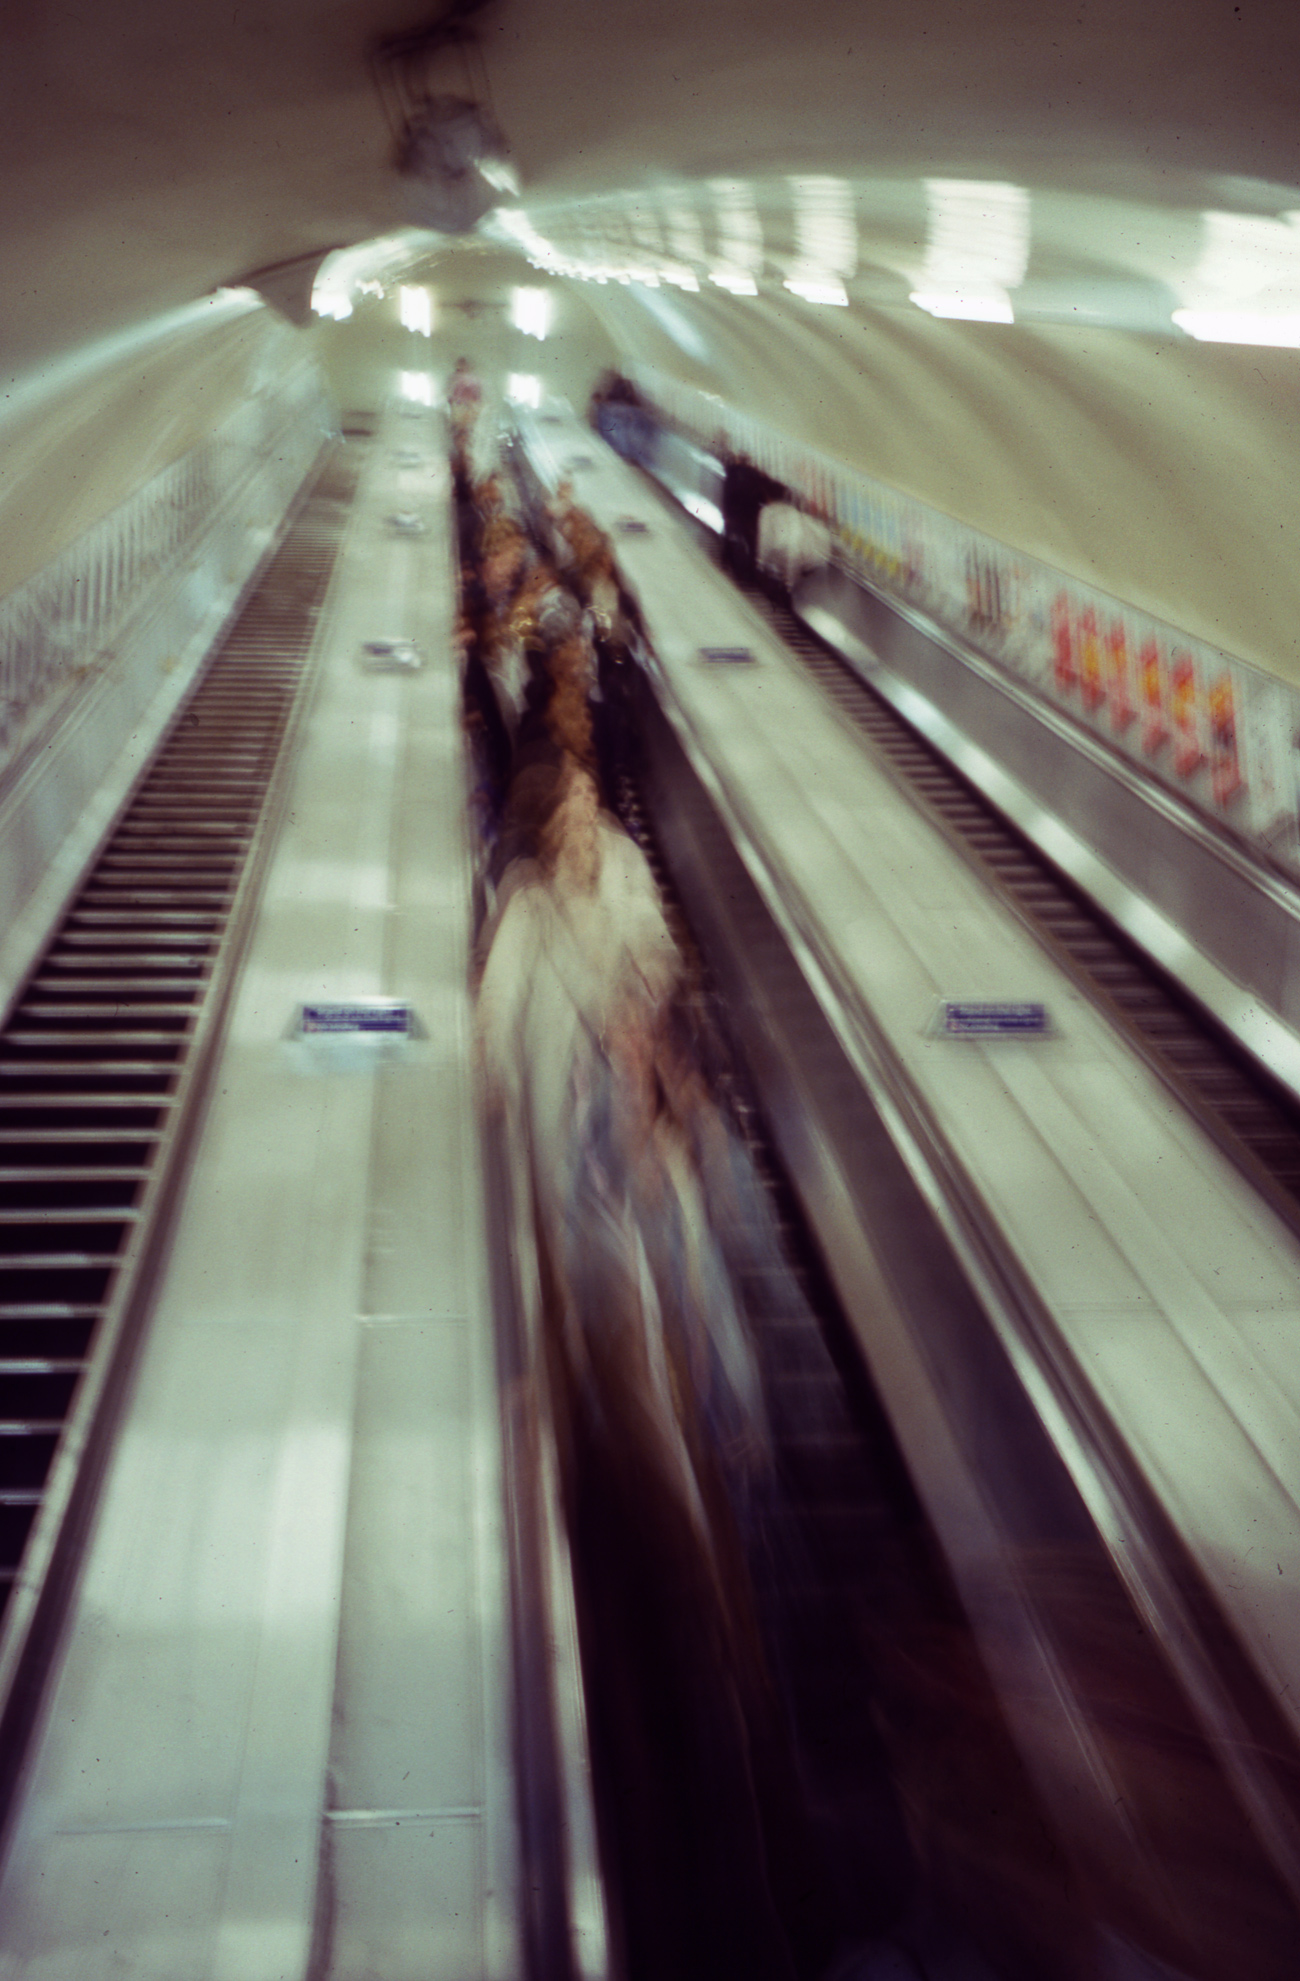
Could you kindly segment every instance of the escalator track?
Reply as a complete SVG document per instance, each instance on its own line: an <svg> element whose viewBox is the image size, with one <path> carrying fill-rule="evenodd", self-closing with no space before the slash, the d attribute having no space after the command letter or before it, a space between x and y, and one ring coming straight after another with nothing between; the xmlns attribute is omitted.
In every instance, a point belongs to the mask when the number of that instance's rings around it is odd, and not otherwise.
<svg viewBox="0 0 1300 1981"><path fill-rule="evenodd" d="M16 1000L0 1036L0 1607L0 1806L9 1795L104 1463L192 1121L263 866L267 819L358 471L355 451L337 443L328 449L280 544L178 712Z"/></svg>

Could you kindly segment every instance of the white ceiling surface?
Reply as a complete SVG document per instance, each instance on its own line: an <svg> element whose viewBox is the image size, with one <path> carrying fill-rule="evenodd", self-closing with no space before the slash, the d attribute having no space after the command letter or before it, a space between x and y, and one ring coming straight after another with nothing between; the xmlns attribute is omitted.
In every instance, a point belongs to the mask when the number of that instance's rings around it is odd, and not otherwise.
<svg viewBox="0 0 1300 1981"><path fill-rule="evenodd" d="M612 353L647 358L996 533L1300 681L1294 542L1300 523L1294 413L1300 350L1194 342L1171 322L1174 310L1233 310L1267 318L1266 336L1300 331L1300 11L1291 0L1148 0L1148 4L866 0L498 0L477 16L486 82L522 188L518 206L486 223L496 251L425 239L407 280L427 281L443 307L433 345L397 327L388 298L319 333L336 372L358 386L369 366L441 363L452 343L576 391ZM197 1L180 10L159 0L40 0L7 16L0 84L6 305L0 325L0 373L26 382L57 354L144 323L270 262L391 232L404 218L386 127L364 58L367 41L435 11L368 0ZM521 246L558 276L590 274L543 345L508 331L502 313ZM1000 310L1014 323L937 321L909 299L914 292ZM433 75L437 87L463 88L466 73L450 55ZM784 285L811 281L846 304L809 302Z"/></svg>

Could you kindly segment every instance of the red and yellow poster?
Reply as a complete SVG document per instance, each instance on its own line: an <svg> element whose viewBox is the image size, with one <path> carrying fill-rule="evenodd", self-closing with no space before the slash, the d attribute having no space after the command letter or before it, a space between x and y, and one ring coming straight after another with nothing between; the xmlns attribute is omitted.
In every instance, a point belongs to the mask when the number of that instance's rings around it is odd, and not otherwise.
<svg viewBox="0 0 1300 1981"><path fill-rule="evenodd" d="M1072 618L1068 596L1064 591L1057 593L1052 605L1052 633L1054 653L1054 680L1059 693L1068 694L1075 688L1078 677Z"/></svg>
<svg viewBox="0 0 1300 1981"><path fill-rule="evenodd" d="M1158 644L1154 637L1148 637L1141 646L1138 662L1139 686L1143 721L1142 746L1145 755L1155 756L1168 739L1169 729L1165 707L1164 673Z"/></svg>
<svg viewBox="0 0 1300 1981"><path fill-rule="evenodd" d="M1176 649L1171 657L1169 673L1170 694L1169 699L1174 742L1174 768L1180 778L1191 777L1205 760L1201 723L1201 705L1195 661L1191 653L1184 649Z"/></svg>
<svg viewBox="0 0 1300 1981"><path fill-rule="evenodd" d="M1122 733L1132 721L1136 713L1133 698L1129 646L1126 627L1121 620L1115 619L1108 626L1105 639L1106 665L1110 714L1112 726L1117 733Z"/></svg>
<svg viewBox="0 0 1300 1981"><path fill-rule="evenodd" d="M1236 713L1233 680L1225 669L1212 682L1208 696L1211 760L1212 793L1217 804L1225 807L1232 803L1243 787L1238 750Z"/></svg>
<svg viewBox="0 0 1300 1981"><path fill-rule="evenodd" d="M1079 620L1079 664L1083 704L1088 713L1094 712L1105 702L1106 688L1102 660L1102 648L1095 609L1090 606L1084 609Z"/></svg>

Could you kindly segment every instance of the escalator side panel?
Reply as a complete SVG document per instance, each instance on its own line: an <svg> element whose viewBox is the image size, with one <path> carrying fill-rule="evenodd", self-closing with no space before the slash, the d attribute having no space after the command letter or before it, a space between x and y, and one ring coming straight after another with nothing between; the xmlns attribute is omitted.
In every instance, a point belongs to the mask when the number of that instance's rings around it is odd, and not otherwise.
<svg viewBox="0 0 1300 1981"><path fill-rule="evenodd" d="M1261 1857L1249 1825L1120 1583L1092 1519L883 1119L862 1088L666 717L645 685L639 715L650 807L673 878L719 982L773 1133L953 1571L995 1691L1044 1805L1086 1875L1101 1914L1118 1930L1198 1973L1214 1973L1216 1936L1251 1945L1260 1973L1286 1975L1298 1922L1288 1897ZM1175 1818L1184 1807L1200 1811L1192 1836ZM1188 1864L1203 1861L1215 1877L1188 1879Z"/></svg>

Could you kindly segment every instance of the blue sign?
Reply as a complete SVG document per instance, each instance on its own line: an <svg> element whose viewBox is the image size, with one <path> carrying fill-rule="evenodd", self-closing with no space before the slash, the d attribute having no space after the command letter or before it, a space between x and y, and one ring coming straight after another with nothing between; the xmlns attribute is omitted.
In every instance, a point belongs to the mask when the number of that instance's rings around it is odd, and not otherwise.
<svg viewBox="0 0 1300 1981"><path fill-rule="evenodd" d="M408 1039L418 1034L414 1011L409 1005L398 1003L328 1003L303 1005L298 1030L302 1036L382 1036Z"/></svg>
<svg viewBox="0 0 1300 1981"><path fill-rule="evenodd" d="M701 655L708 661L718 663L735 663L752 662L754 658L753 651L745 646L710 646L700 648Z"/></svg>
<svg viewBox="0 0 1300 1981"><path fill-rule="evenodd" d="M1045 1005L1035 1002L944 1001L941 1030L947 1035L968 1037L1011 1036L1045 1036L1050 1029Z"/></svg>

